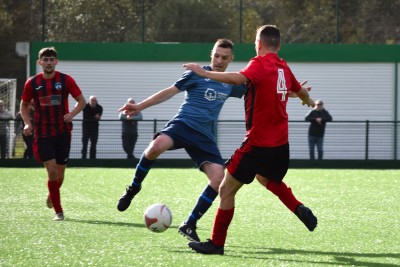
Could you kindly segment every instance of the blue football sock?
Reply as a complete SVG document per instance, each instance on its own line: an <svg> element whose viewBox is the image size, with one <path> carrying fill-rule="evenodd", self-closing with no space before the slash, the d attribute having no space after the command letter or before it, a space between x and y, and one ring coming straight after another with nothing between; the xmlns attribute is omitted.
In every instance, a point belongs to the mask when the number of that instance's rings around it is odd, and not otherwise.
<svg viewBox="0 0 400 267"><path fill-rule="evenodd" d="M156 160L150 160L145 157L143 153L136 167L135 173L134 177L132 181L132 187L142 186L141 185L141 184L147 175L155 161Z"/></svg>
<svg viewBox="0 0 400 267"><path fill-rule="evenodd" d="M202 193L198 199L198 200L194 208L189 216L185 222L186 224L190 224L191 225L196 226L197 222L207 211L211 206L213 202L216 198L218 196L218 192L213 189L210 185L207 185L207 186Z"/></svg>

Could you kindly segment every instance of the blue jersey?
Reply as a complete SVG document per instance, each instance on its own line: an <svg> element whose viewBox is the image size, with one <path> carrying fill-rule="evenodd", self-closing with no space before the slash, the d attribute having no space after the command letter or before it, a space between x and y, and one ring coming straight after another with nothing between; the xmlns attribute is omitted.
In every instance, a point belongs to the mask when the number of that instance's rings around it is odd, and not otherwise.
<svg viewBox="0 0 400 267"><path fill-rule="evenodd" d="M190 127L204 134L214 141L216 141L216 128L219 115L225 101L230 97L234 97L241 98L243 95L246 89L245 85L236 86L223 83L199 76L191 71L186 71L178 81L173 85L181 91L186 91L184 101L172 121L178 120L184 123ZM205 66L204 69L211 70L211 66Z"/></svg>

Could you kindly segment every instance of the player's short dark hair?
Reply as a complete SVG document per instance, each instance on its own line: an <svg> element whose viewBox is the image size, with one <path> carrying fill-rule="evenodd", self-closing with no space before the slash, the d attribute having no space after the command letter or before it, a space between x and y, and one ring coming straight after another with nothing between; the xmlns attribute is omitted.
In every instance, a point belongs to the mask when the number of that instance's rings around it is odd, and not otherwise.
<svg viewBox="0 0 400 267"><path fill-rule="evenodd" d="M42 48L39 52L38 55L38 59L41 59L43 57L53 57L57 58L57 52L55 48L53 47L44 47L46 48Z"/></svg>
<svg viewBox="0 0 400 267"><path fill-rule="evenodd" d="M219 47L224 48L228 48L232 50L233 52L233 46L234 46L233 42L229 39L223 38L217 40L214 46L214 48Z"/></svg>
<svg viewBox="0 0 400 267"><path fill-rule="evenodd" d="M280 44L280 32L278 28L274 25L265 25L260 27L257 31L257 38L263 43L267 46L273 47L277 49Z"/></svg>

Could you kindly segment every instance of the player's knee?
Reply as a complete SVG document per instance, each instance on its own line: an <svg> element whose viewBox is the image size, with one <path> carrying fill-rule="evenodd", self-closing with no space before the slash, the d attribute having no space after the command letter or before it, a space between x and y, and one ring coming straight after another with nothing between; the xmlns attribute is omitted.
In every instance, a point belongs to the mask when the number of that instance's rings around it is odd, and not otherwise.
<svg viewBox="0 0 400 267"><path fill-rule="evenodd" d="M208 176L209 180L209 183L211 187L217 191L218 191L221 184L223 180L224 176L223 170L221 173L217 172L213 173L213 174Z"/></svg>
<svg viewBox="0 0 400 267"><path fill-rule="evenodd" d="M151 159L151 160L155 159L166 150L164 148L158 144L153 142L149 146L145 151L146 158Z"/></svg>
<svg viewBox="0 0 400 267"><path fill-rule="evenodd" d="M232 201L230 200L234 199L234 194L232 194L231 190L227 190L226 186L222 185L221 185L219 189L219 191L220 199L224 201Z"/></svg>

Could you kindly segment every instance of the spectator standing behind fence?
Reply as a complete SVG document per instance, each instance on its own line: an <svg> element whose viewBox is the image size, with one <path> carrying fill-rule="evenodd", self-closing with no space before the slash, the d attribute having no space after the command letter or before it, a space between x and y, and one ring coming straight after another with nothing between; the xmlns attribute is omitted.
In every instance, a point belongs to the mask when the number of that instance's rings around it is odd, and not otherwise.
<svg viewBox="0 0 400 267"><path fill-rule="evenodd" d="M323 101L319 100L315 100L315 108L310 111L305 118L306 121L310 123L308 135L309 150L310 158L311 160L315 160L315 155L314 150L317 145L318 160L323 160L323 145L325 130L326 122L332 121L332 117L325 108L324 110Z"/></svg>
<svg viewBox="0 0 400 267"><path fill-rule="evenodd" d="M90 147L90 159L96 159L96 148L98 139L99 131L99 122L101 118L103 111L103 107L99 104L98 104L96 96L91 95L88 102L83 110L82 136L82 159L86 159L89 139L91 144Z"/></svg>
<svg viewBox="0 0 400 267"><path fill-rule="evenodd" d="M9 138L8 129L9 131L9 122L13 117L11 113L5 109L5 104L3 100L0 100L0 145L1 159L5 159L6 157L7 145Z"/></svg>
<svg viewBox="0 0 400 267"><path fill-rule="evenodd" d="M138 137L138 120L142 120L143 118L142 113L140 112L134 116L132 116L128 117L127 115L120 111L119 118L122 122L122 142L123 148L125 152L127 155L127 159L130 159L135 158L134 155L134 150ZM132 98L128 98L127 103L135 104L135 100Z"/></svg>
<svg viewBox="0 0 400 267"><path fill-rule="evenodd" d="M25 149L23 157L25 159L29 159L33 158L33 144L34 140L33 135L26 135L22 134L23 139L25 144ZM33 127L34 127L34 122L33 118L34 118L35 109L33 103L33 101L31 101L31 104L29 109L30 111L30 120ZM16 119L22 121L22 129L23 129L25 125L22 118L21 112L18 112L16 116Z"/></svg>

